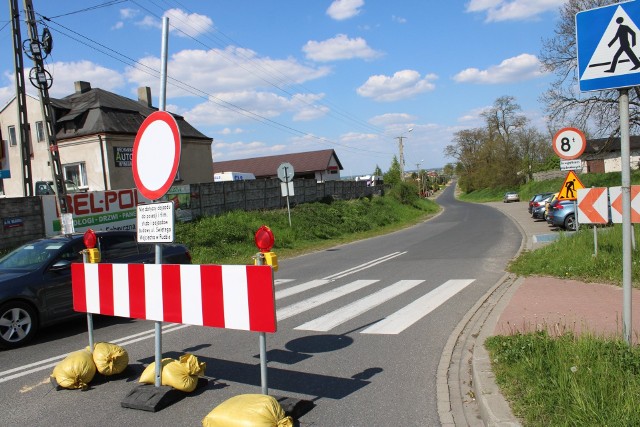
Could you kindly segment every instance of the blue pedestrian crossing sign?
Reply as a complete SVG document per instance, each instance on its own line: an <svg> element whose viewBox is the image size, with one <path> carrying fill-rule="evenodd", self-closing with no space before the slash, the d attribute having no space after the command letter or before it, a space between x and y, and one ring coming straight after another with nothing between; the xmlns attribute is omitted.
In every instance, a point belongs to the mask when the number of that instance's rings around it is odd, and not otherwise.
<svg viewBox="0 0 640 427"><path fill-rule="evenodd" d="M640 16L640 1L632 1L588 10L576 14L576 30L577 50L580 91L590 91L621 88L640 85Z"/></svg>

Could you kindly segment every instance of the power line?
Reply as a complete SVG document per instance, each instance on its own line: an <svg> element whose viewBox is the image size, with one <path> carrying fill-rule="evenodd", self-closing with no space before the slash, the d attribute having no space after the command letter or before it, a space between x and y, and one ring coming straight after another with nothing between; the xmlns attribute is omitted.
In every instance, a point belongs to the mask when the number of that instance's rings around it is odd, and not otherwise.
<svg viewBox="0 0 640 427"><path fill-rule="evenodd" d="M291 97L295 95L281 86L289 86L286 76L277 70L267 64L263 64L248 56L239 51L241 57L252 64L255 68L259 69L269 77L274 79L277 83L266 79L259 74L255 73L254 69L247 68L232 58L227 58L222 50L220 56L250 73L255 75L266 83ZM347 112L342 112L343 110L338 106L328 101L317 101L317 103L322 105L327 104L334 108L329 108L329 115L344 122L348 121L371 131L377 134L381 135L385 132L379 128L359 119ZM209 50L211 47L173 25L170 20L170 25L183 34ZM220 34L230 43L241 48L246 49L239 43L224 33L218 28L216 28L216 33ZM136 1L130 0L135 4L160 20L161 16L153 12ZM308 90L303 84L295 84L294 86L300 87L306 94L318 95ZM177 1L173 1L189 13L195 13ZM193 28L195 24L191 22L187 23L174 16L173 18ZM311 107L318 108L315 104L302 100L306 104ZM216 37L220 41L219 45L223 47L225 46L220 38ZM166 0L161 0L166 4L170 5L172 3Z"/></svg>
<svg viewBox="0 0 640 427"><path fill-rule="evenodd" d="M360 152L364 151L379 154L389 154L371 150L356 148L343 144L299 130L246 109L233 103L221 99L212 94L177 79L169 77L168 80L173 86L227 109L246 117L297 136L309 137L320 143L327 145L339 146L348 151ZM160 71L146 65L111 48L77 32L51 19L43 16L54 31L116 60L139 70L155 78L159 78ZM82 39L87 40L97 46L95 46L85 43ZM75 35L75 36L65 33L57 26Z"/></svg>

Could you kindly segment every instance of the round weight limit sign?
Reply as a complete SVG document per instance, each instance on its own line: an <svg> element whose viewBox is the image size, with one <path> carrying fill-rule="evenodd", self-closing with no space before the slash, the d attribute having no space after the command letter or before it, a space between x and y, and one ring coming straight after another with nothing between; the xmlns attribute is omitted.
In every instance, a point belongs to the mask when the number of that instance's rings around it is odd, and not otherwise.
<svg viewBox="0 0 640 427"><path fill-rule="evenodd" d="M557 132L553 139L553 148L555 152L561 159L568 160L576 159L582 155L586 147L586 139L583 132L575 128L563 128Z"/></svg>
<svg viewBox="0 0 640 427"><path fill-rule="evenodd" d="M132 168L134 180L137 188L143 196L151 200L156 200L164 196L174 182L180 161L181 147L181 140L177 122L171 114L163 111L153 113L144 120L138 132L134 143L132 161Z"/></svg>

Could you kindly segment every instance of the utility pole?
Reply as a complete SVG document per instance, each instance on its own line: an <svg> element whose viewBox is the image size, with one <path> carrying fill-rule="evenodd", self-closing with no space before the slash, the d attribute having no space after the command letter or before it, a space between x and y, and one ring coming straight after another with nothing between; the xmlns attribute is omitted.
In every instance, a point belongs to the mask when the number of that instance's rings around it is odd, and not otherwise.
<svg viewBox="0 0 640 427"><path fill-rule="evenodd" d="M407 137L401 136L395 138L398 139L399 153L399 163L400 167L401 181L404 181L404 167L405 163L404 159L403 140L403 139Z"/></svg>
<svg viewBox="0 0 640 427"><path fill-rule="evenodd" d="M404 155L403 140L408 137L402 136L397 137L399 146L399 161L401 177L401 181L404 181L404 168L405 164ZM407 132L407 133L411 132L414 128L410 128Z"/></svg>
<svg viewBox="0 0 640 427"><path fill-rule="evenodd" d="M16 103L18 115L18 132L16 132L20 149L22 167L23 189L23 195L26 197L33 196L34 192L32 182L31 159L31 143L27 111L25 85L24 82L24 70L22 52L22 43L18 5L16 0L10 0L10 10L12 22L12 31L14 54L15 75L16 97Z"/></svg>
<svg viewBox="0 0 640 427"><path fill-rule="evenodd" d="M32 0L24 0L24 7L29 36L28 50L25 45L25 53L34 61L34 68L30 69L29 77L31 84L39 90L41 107L43 116L45 137L48 141L51 170L55 186L60 214L68 214L68 209L62 168L60 160L57 142L55 136L55 119L48 91L52 84L52 76L44 67L44 59L50 52L52 48L52 40L50 32L46 27L41 38L39 37Z"/></svg>

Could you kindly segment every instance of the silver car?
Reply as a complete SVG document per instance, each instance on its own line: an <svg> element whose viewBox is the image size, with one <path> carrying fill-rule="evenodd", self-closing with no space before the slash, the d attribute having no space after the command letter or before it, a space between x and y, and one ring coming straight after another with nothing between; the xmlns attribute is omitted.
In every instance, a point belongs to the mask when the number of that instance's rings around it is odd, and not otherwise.
<svg viewBox="0 0 640 427"><path fill-rule="evenodd" d="M506 192L503 198L503 202L505 203L514 202L520 202L519 195L517 192Z"/></svg>

